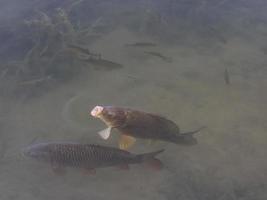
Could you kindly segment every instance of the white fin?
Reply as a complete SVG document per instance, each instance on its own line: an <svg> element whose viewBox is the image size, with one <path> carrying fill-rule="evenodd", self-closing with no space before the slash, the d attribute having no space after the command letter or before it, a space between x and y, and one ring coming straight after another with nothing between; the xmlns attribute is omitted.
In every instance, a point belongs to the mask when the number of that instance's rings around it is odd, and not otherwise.
<svg viewBox="0 0 267 200"><path fill-rule="evenodd" d="M109 137L111 133L111 129L113 128L109 127L97 133L104 139L107 140Z"/></svg>

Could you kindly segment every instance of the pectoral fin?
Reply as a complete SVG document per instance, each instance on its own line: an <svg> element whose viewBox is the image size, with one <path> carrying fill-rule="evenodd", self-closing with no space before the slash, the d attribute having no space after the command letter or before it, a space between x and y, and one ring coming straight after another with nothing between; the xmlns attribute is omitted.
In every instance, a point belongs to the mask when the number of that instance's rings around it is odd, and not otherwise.
<svg viewBox="0 0 267 200"><path fill-rule="evenodd" d="M119 148L124 150L129 148L130 147L135 143L136 139L133 137L123 134L122 133L119 141Z"/></svg>
<svg viewBox="0 0 267 200"><path fill-rule="evenodd" d="M113 128L109 127L97 133L104 139L107 140L109 137L111 133L111 129Z"/></svg>

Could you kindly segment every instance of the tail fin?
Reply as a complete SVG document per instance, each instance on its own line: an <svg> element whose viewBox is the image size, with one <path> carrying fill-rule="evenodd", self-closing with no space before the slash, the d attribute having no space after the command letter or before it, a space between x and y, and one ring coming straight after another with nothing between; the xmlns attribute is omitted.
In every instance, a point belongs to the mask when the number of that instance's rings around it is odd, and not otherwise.
<svg viewBox="0 0 267 200"><path fill-rule="evenodd" d="M193 145L197 144L197 139L193 137L194 134L199 132L200 131L204 128L206 127L204 126L196 130L192 131L179 134L176 138L174 142L178 144L185 145Z"/></svg>
<svg viewBox="0 0 267 200"><path fill-rule="evenodd" d="M137 159L140 160L138 161L145 164L151 168L155 170L159 170L162 169L163 165L161 161L158 159L154 157L165 150L163 149L162 149L154 152L153 152L137 155Z"/></svg>

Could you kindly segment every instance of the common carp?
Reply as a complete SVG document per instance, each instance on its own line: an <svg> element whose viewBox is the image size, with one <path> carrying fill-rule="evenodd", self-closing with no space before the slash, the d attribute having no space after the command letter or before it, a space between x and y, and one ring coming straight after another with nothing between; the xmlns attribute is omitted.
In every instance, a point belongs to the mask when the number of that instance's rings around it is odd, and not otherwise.
<svg viewBox="0 0 267 200"><path fill-rule="evenodd" d="M104 139L108 139L110 135L112 129L117 129L121 133L121 137L119 141L119 147L122 149L126 149L133 145L136 140L135 138L149 139L152 140L161 140L178 144L185 145L190 145L197 144L197 140L192 136L196 133L200 131L203 127L191 132L181 133L179 127L172 121L160 116L150 113L135 110L127 108L108 106L97 106L90 112L93 117L101 119L109 128L99 132L99 135Z"/></svg>
<svg viewBox="0 0 267 200"><path fill-rule="evenodd" d="M133 154L127 151L121 150L116 148L97 145L91 144L83 144L67 142L61 143L52 142L48 143L39 143L31 145L23 149L23 154L34 159L41 161L49 162L51 165L54 172L59 173L63 171L65 167L69 167L80 168L84 169L90 174L94 174L96 173L95 169L113 166L117 166L123 169L128 169L128 164L135 164L144 163L153 168L154 169L161 169L163 165L162 165L161 161L155 158L156 155L164 151L163 149L155 152L140 154Z"/></svg>

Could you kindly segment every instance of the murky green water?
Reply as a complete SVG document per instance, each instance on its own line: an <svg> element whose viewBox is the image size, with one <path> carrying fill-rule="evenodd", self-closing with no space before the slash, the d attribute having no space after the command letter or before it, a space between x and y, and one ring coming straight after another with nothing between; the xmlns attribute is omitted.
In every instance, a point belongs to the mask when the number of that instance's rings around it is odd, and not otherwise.
<svg viewBox="0 0 267 200"><path fill-rule="evenodd" d="M85 1L71 0L59 1L19 0L4 1L0 2L0 117L0 200L56 199L73 200L98 199L147 199L232 200L265 200L267 196L266 154L267 150L267 111L266 106L267 64L267 3L263 1L238 0L233 2L225 0L180 1L176 0L164 1ZM156 172L148 169L141 165L132 165L129 171L112 168L98 169L95 176L85 175L80 169L68 169L66 175L60 176L53 173L49 164L40 163L21 156L21 149L32 142L53 141L72 141L117 147L118 133L113 133L111 139L103 141L96 132L105 128L103 123L91 117L88 112L97 104L124 106L159 114L173 120L179 125L182 131L192 130L204 125L208 127L196 135L199 144L192 146L183 146L162 142L150 144L146 141L139 139L134 147L128 150L134 153L142 153L164 148L165 152L158 156L164 164L163 170Z"/></svg>

